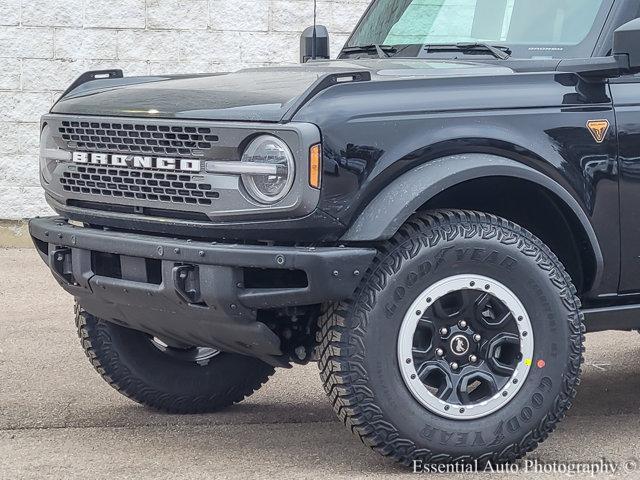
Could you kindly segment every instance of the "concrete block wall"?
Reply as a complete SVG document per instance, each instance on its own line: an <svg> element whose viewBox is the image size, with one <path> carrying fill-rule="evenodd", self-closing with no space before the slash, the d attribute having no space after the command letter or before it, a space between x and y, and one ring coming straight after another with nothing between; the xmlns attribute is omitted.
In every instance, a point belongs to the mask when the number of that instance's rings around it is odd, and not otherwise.
<svg viewBox="0 0 640 480"><path fill-rule="evenodd" d="M49 213L38 180L38 120L49 108L59 94L82 72L90 69L123 68L125 75L233 71L241 68L298 61L299 35L313 21L313 0L0 0L0 219L20 219ZM333 55L339 50L367 5L369 0L318 0L318 20L330 29Z"/></svg>

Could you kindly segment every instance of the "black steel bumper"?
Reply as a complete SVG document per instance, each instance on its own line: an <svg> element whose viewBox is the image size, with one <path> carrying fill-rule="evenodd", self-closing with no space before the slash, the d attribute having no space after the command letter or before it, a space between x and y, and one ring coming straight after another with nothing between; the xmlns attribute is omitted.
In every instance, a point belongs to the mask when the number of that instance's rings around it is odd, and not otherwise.
<svg viewBox="0 0 640 480"><path fill-rule="evenodd" d="M207 346L257 357L276 365L284 364L279 338L265 325L257 320L258 310L317 304L351 297L377 250L365 248L253 246L210 243L78 227L61 218L40 218L30 221L30 232L38 251L62 287L76 298L87 311L98 317L163 338L176 340L190 345ZM263 285L252 287L245 284L246 272L262 272L260 278L268 280L270 272L278 280L281 272L298 272L304 283L300 285Z"/></svg>

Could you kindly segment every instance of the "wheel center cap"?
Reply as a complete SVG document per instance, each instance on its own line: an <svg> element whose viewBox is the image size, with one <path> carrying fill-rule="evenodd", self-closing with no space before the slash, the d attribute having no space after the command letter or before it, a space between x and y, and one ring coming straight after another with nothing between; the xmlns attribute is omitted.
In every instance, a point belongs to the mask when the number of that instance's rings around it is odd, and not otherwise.
<svg viewBox="0 0 640 480"><path fill-rule="evenodd" d="M462 356L466 354L470 349L470 345L469 341L465 335L460 334L451 338L450 343L450 348L451 352L458 356Z"/></svg>

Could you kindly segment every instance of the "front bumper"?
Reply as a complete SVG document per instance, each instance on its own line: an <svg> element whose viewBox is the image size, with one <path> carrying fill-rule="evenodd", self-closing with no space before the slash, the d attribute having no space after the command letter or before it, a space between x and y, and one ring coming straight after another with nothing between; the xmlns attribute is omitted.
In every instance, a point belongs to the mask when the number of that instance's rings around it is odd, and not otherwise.
<svg viewBox="0 0 640 480"><path fill-rule="evenodd" d="M275 365L285 365L279 337L264 324L258 321L258 311L294 306L311 305L350 298L376 253L376 249L327 247L288 247L221 244L77 227L60 218L41 218L30 221L30 232L38 251L62 287L74 296L90 314L165 339L254 356ZM275 285L248 286L244 279L252 272L260 272L260 278L273 274ZM295 279L307 279L296 285L279 284L285 272L297 272Z"/></svg>
<svg viewBox="0 0 640 480"><path fill-rule="evenodd" d="M271 220L263 218L255 221L202 222L194 220L183 220L172 218L165 218L103 210L94 210L85 206L81 208L67 205L59 202L46 193L44 198L54 211L63 217L87 224L98 225L114 229L163 235L176 235L197 238L236 240L269 240L277 242L327 242L336 241L340 238L346 227L336 219L318 209L305 217Z"/></svg>

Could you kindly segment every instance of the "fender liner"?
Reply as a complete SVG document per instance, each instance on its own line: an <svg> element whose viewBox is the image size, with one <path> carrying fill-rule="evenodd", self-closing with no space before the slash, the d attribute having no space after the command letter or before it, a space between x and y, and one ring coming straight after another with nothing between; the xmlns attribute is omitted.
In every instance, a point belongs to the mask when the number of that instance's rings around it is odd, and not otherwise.
<svg viewBox="0 0 640 480"><path fill-rule="evenodd" d="M574 197L562 186L544 174L522 163L503 157L487 154L459 154L440 158L418 166L401 175L383 189L361 212L340 240L347 242L366 242L387 240L395 234L404 222L424 204L438 194L451 187L466 181L484 177L502 176L527 180L537 184L556 195L573 213L581 225L590 243L596 261L596 270L592 288L600 283L603 271L603 255L594 230L585 212Z"/></svg>

